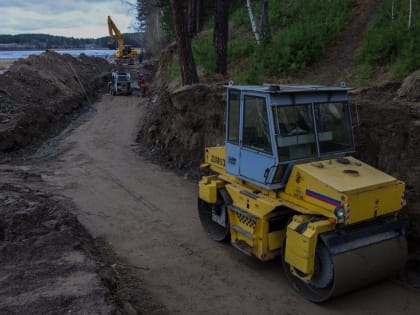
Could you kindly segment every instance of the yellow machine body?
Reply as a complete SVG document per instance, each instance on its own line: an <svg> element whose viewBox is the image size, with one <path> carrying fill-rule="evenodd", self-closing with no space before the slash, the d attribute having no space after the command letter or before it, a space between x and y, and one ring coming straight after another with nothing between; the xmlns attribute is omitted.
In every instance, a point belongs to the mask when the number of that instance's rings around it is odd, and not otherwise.
<svg viewBox="0 0 420 315"><path fill-rule="evenodd" d="M201 167L213 170L218 175L204 176L199 183L199 198L211 204L217 202L219 190L223 188L227 191L232 201L228 208L230 240L233 245L246 254L255 256L263 261L271 260L283 253L285 262L290 265L291 273L304 281L310 281L315 272L316 249L321 234L342 227L397 213L403 204L404 183L352 157L347 157L349 164L341 164L334 159L300 164L294 166L284 190L274 191L263 189L226 173L224 169L225 159L225 147L206 148L205 162ZM341 206L344 212L343 221L339 223L334 211ZM304 232L298 231L301 224L307 224ZM309 222L314 216L322 219ZM407 250L404 243L398 249Z"/></svg>

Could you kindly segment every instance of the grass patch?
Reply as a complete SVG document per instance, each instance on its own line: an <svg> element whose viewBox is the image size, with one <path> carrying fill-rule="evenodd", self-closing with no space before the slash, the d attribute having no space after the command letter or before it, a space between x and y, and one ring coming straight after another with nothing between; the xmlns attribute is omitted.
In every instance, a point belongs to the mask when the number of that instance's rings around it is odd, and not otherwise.
<svg viewBox="0 0 420 315"><path fill-rule="evenodd" d="M408 2L394 1L394 13L392 13L392 0L385 0L381 6L378 13L368 27L363 41L361 53L358 58L359 65L375 67L389 65L389 77L395 79L401 79L420 66L420 22L418 18L420 15L420 5L419 1L413 1L412 23L410 28L408 28Z"/></svg>

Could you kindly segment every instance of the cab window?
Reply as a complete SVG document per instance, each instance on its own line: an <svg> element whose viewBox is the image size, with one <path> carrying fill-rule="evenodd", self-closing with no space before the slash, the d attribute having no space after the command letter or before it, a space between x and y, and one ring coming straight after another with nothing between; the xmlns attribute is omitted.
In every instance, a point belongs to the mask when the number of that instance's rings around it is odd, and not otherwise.
<svg viewBox="0 0 420 315"><path fill-rule="evenodd" d="M229 92L228 101L229 106L228 109L228 130L227 135L228 133L227 141L234 144L239 144L239 128L240 106L240 96L239 92L235 91L231 91Z"/></svg>
<svg viewBox="0 0 420 315"><path fill-rule="evenodd" d="M277 106L273 107L273 115L275 123L275 133L280 161L285 161L308 158L317 155L317 150L314 133L314 122L311 108L311 104L301 104L303 105L283 106Z"/></svg>

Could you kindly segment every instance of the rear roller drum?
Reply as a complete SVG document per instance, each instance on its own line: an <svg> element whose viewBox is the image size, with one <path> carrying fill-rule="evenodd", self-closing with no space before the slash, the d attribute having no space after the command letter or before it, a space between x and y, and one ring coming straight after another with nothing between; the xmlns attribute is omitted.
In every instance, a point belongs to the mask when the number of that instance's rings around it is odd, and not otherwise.
<svg viewBox="0 0 420 315"><path fill-rule="evenodd" d="M230 235L229 231L230 229L226 202L224 200L219 192L216 204L210 204L198 198L198 210L201 223L204 229L212 240L219 241L225 241L229 239Z"/></svg>

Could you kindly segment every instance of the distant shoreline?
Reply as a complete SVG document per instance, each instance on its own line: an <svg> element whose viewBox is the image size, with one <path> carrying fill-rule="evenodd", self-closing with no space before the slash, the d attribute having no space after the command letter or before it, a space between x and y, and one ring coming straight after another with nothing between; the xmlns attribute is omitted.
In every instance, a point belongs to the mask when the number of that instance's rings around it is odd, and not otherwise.
<svg viewBox="0 0 420 315"><path fill-rule="evenodd" d="M49 48L48 51L63 51L70 50L68 51L75 50L82 50L86 51L93 50L110 50L107 48ZM0 51L41 51L45 51L48 49L36 49L30 48L26 49L24 48L12 49L8 49L0 48Z"/></svg>
<svg viewBox="0 0 420 315"><path fill-rule="evenodd" d="M88 56L92 56L102 58L109 58L114 56L117 50L101 49L54 49L48 51L53 51L60 54L69 54L76 57L80 55L80 54L84 54ZM13 59L26 58L32 55L40 55L46 52L46 50L0 50L0 60L8 60Z"/></svg>

